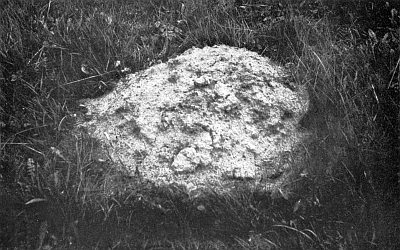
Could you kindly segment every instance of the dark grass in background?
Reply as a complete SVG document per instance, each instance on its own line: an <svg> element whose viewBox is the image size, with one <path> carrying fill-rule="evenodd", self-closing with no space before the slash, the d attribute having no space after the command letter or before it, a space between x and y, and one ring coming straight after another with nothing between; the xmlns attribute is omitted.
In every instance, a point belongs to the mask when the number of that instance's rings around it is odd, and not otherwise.
<svg viewBox="0 0 400 250"><path fill-rule="evenodd" d="M1 247L33 248L42 247L69 248L127 248L230 249L234 248L253 249L281 248L286 249L396 249L399 245L398 200L399 106L400 10L395 1L244 1L181 1L166 0L110 1L67 0L63 1L4 1L0 2L0 127L1 186L0 231ZM286 66L294 81L308 88L311 100L310 113L302 120L302 126L314 132L314 140L306 145L308 153L303 168L307 168L301 181L292 180L297 189L288 196L284 193L273 199L267 194L238 189L236 193L221 197L210 191L207 197L191 197L180 187L156 188L149 184L137 183L126 173L109 162L95 162L92 149L98 142L83 135L65 141L80 109L77 101L84 98L94 98L111 90L116 81L128 73L140 70L179 54L193 46L201 47L222 44L247 48Z"/></svg>

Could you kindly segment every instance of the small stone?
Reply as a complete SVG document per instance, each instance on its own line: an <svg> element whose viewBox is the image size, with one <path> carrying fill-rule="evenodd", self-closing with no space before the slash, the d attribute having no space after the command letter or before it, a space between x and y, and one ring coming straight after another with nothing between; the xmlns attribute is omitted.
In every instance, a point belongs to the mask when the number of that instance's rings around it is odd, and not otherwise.
<svg viewBox="0 0 400 250"><path fill-rule="evenodd" d="M206 209L204 205L198 205L197 208L197 210L201 211L205 211Z"/></svg>

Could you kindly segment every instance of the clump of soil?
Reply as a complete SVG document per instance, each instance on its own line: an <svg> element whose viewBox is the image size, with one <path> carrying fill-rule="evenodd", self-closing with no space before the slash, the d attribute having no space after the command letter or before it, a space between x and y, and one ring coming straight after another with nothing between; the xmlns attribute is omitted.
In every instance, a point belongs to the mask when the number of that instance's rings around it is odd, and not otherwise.
<svg viewBox="0 0 400 250"><path fill-rule="evenodd" d="M298 131L298 122L307 111L309 103L307 91L297 89L292 83L288 83L284 70L273 63L268 59L248 50L221 45L202 49L194 48L175 58L132 75L119 83L113 91L99 98L86 100L82 103L88 110L78 127L84 128L91 136L100 140L102 145L98 148L99 160L109 160L128 169L137 177L160 185L176 183L185 187L189 190L197 190L209 185L220 190L228 190L239 182L266 188L270 188L280 184L301 158L301 151L298 145L307 137L307 133Z"/></svg>

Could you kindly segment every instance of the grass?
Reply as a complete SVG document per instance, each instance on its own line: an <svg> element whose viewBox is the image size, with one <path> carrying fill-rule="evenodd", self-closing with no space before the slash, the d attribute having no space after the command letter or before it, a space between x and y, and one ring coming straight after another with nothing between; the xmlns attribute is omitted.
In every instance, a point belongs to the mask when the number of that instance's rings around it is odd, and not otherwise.
<svg viewBox="0 0 400 250"><path fill-rule="evenodd" d="M338 2L311 0L301 1L204 1L185 0L183 5L175 0L101 1L68 0L58 1L34 1L2 0L0 6L0 87L0 159L0 202L0 248L79 249L95 248L168 249L398 249L400 245L398 168L399 132L399 112L400 10L395 1L352 1ZM135 72L179 54L193 46L201 47L222 44L247 48L286 66L294 81L308 88L311 100L311 109L302 122L302 126L313 132L313 140L305 145L307 149L301 181L293 180L290 196L284 193L271 194L238 188L235 193L220 197L211 190L199 197L189 195L180 187L155 187L150 184L136 183L123 169L119 169L110 162L96 162L93 149L97 142L86 135L70 135L69 131L80 111L78 100L100 96L110 90L126 73Z"/></svg>

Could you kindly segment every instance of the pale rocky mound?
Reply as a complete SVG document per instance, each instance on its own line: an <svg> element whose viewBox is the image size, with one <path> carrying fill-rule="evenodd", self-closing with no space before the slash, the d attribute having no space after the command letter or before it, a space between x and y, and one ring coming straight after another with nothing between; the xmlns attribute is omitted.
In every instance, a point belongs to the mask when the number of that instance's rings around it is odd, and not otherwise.
<svg viewBox="0 0 400 250"><path fill-rule="evenodd" d="M287 83L283 83L286 76L282 68L275 65L268 59L248 50L224 46L214 46L201 49L194 48L175 58L132 75L122 82L118 83L114 90L106 95L97 99L85 100L82 104L87 108L87 112L79 125L93 137L99 139L101 145L99 160L110 160L114 163L127 168L141 180L153 182L157 185L170 184L184 185L189 191L210 186L218 190L228 190L240 182L269 189L281 184L301 158L301 144L308 134L299 131L298 122L307 111L309 102L306 92L297 90Z"/></svg>

